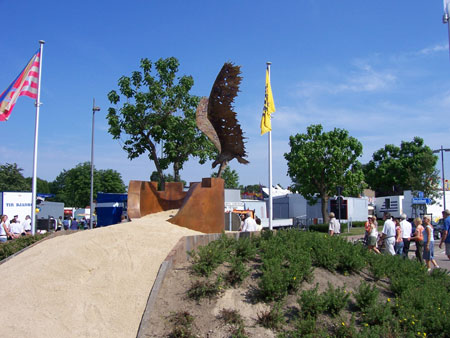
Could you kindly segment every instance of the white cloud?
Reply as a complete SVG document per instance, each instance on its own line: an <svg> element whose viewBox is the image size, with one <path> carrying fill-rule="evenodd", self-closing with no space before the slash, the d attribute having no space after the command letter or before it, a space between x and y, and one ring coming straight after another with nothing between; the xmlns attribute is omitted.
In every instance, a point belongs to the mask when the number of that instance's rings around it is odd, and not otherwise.
<svg viewBox="0 0 450 338"><path fill-rule="evenodd" d="M324 81L320 82L312 81L304 81L299 83L295 92L297 96L305 98L310 98L328 94L335 95L347 93L374 92L387 90L393 87L398 77L390 70L376 70L370 65L365 63L354 65L354 69L347 73L342 71L336 76L340 79L336 81Z"/></svg>
<svg viewBox="0 0 450 338"><path fill-rule="evenodd" d="M436 44L436 45L424 48L418 51L417 54L422 55L428 55L444 51L448 51L449 48L447 43L443 44Z"/></svg>

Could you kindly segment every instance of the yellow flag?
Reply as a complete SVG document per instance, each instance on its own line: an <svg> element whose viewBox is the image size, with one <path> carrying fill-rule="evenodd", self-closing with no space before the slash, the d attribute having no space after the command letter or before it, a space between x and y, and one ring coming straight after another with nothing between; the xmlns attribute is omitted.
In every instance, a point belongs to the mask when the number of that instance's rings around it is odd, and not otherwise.
<svg viewBox="0 0 450 338"><path fill-rule="evenodd" d="M275 108L271 87L269 73L269 68L267 68L266 71L265 97L264 103L264 107L262 115L261 124L261 135L262 135L272 130L271 125L271 115L274 111L275 113Z"/></svg>

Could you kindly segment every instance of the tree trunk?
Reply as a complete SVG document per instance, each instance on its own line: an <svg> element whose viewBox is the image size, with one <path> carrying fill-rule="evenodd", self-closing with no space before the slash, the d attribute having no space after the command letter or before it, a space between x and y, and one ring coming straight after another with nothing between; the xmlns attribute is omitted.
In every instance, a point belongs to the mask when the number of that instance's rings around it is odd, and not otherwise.
<svg viewBox="0 0 450 338"><path fill-rule="evenodd" d="M323 223L326 224L329 222L328 205L329 196L325 194L321 194L321 203L322 203L321 207L323 219Z"/></svg>
<svg viewBox="0 0 450 338"><path fill-rule="evenodd" d="M157 171L159 175L160 181L160 189L163 190L164 190L165 186L165 180L163 172L160 166L159 161L157 154L156 148L154 144L150 139L148 136L147 138L150 149L150 155L155 165Z"/></svg>
<svg viewBox="0 0 450 338"><path fill-rule="evenodd" d="M174 162L173 165L174 176L174 180L175 182L179 182L181 181L180 174L180 167L179 162Z"/></svg>

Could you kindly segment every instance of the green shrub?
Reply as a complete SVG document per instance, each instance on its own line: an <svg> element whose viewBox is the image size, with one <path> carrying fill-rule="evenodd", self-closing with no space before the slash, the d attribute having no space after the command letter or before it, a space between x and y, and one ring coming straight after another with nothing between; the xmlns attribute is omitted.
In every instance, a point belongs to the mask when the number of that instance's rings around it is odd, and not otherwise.
<svg viewBox="0 0 450 338"><path fill-rule="evenodd" d="M250 271L239 258L234 258L233 260L232 258L231 268L225 278L226 282L233 286L241 284L245 278L249 275Z"/></svg>
<svg viewBox="0 0 450 338"><path fill-rule="evenodd" d="M239 312L239 311L232 309L222 309L220 313L219 318L222 319L225 324L233 325L238 326L243 326L243 321L242 317Z"/></svg>
<svg viewBox="0 0 450 338"><path fill-rule="evenodd" d="M307 335L312 335L315 333L316 329L316 318L312 317L307 316L309 317L303 319L296 322L296 332L295 330L296 336L294 337L303 337Z"/></svg>
<svg viewBox="0 0 450 338"><path fill-rule="evenodd" d="M322 295L323 302L324 304L325 310L334 316L340 313L341 310L347 306L350 294L345 290L345 287L339 288L341 287L334 288L332 284L328 281L328 287L326 291Z"/></svg>
<svg viewBox="0 0 450 338"><path fill-rule="evenodd" d="M257 249L254 242L251 238L240 238L236 243L234 248L236 257L243 261L248 261L254 259L255 255L256 255Z"/></svg>
<svg viewBox="0 0 450 338"><path fill-rule="evenodd" d="M172 313L169 319L173 327L172 331L168 334L170 338L194 338L197 336L192 333L192 326L194 318L189 312L185 311L181 311L176 313Z"/></svg>
<svg viewBox="0 0 450 338"><path fill-rule="evenodd" d="M364 310L369 307L375 304L378 298L379 294L379 292L375 285L371 286L370 284L363 281L359 284L358 290L354 295L356 302L357 307L362 310Z"/></svg>
<svg viewBox="0 0 450 338"><path fill-rule="evenodd" d="M320 232L324 233L328 233L329 229L329 225L327 224L318 224L314 225L310 225L309 228L310 231Z"/></svg>
<svg viewBox="0 0 450 338"><path fill-rule="evenodd" d="M362 268L366 266L366 260L365 256L361 250L367 250L361 246L357 245L350 245L346 241L340 245L335 249L339 252L338 257L338 261L336 269L340 272L345 274L350 273L359 272ZM344 240L341 239L342 243Z"/></svg>
<svg viewBox="0 0 450 338"><path fill-rule="evenodd" d="M221 264L225 261L228 256L229 252L223 248L220 244L215 241L205 246L200 247L196 250L190 251L189 254L192 260L192 271L196 274L202 276L207 277Z"/></svg>
<svg viewBox="0 0 450 338"><path fill-rule="evenodd" d="M262 267L262 275L258 284L259 288L259 293L262 299L266 301L270 301L282 299L286 295L288 291L289 281L287 277L286 269L283 267L283 263L279 257L273 257L264 259Z"/></svg>
<svg viewBox="0 0 450 338"><path fill-rule="evenodd" d="M203 298L208 298L210 299L216 297L222 290L221 282L221 278L217 278L215 282L208 281L208 280L204 281L198 280L193 283L187 292L188 298L199 301Z"/></svg>
<svg viewBox="0 0 450 338"><path fill-rule="evenodd" d="M318 294L318 283L315 288L308 290L302 291L297 301L300 306L302 318L307 318L309 317L314 319L325 310L325 306L324 301L322 295Z"/></svg>
<svg viewBox="0 0 450 338"><path fill-rule="evenodd" d="M4 243L0 243L0 261L12 255L42 239L51 234L46 232L45 234L39 234L32 236L26 236L20 237L16 239L8 241Z"/></svg>
<svg viewBox="0 0 450 338"><path fill-rule="evenodd" d="M344 338L353 337L357 337L358 332L355 328L355 322L353 316L350 323L347 323L343 320L341 318L337 324L335 324L335 337Z"/></svg>
<svg viewBox="0 0 450 338"><path fill-rule="evenodd" d="M283 326L284 318L283 312L282 309L282 303L275 303L273 307L270 310L261 312L262 313L257 314L258 319L257 321L261 326L274 330L279 329Z"/></svg>
<svg viewBox="0 0 450 338"><path fill-rule="evenodd" d="M392 319L392 314L391 307L381 303L376 303L366 308L362 315L363 319L361 320L369 325L381 325L388 324Z"/></svg>
<svg viewBox="0 0 450 338"><path fill-rule="evenodd" d="M318 238L314 238L314 244L312 248L312 257L314 265L321 267L328 270L332 272L336 270L339 260L339 252L333 246L333 239L327 236L322 239ZM328 241L323 239L328 238Z"/></svg>

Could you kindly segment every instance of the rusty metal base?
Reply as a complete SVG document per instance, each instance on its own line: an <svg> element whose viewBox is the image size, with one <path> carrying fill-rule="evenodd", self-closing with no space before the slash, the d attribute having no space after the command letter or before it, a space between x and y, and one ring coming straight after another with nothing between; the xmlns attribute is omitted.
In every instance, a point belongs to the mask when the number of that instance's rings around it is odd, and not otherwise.
<svg viewBox="0 0 450 338"><path fill-rule="evenodd" d="M168 221L174 224L205 233L221 233L224 229L224 180L220 178L203 178L201 183L192 183L183 203L177 214Z"/></svg>
<svg viewBox="0 0 450 338"><path fill-rule="evenodd" d="M224 180L220 178L203 178L201 183L199 182L191 183L190 189L187 193L183 191L183 187L181 182L169 182L165 183L165 191L157 191L157 182L139 181L130 180L128 192L128 215L130 219L139 218L149 214L172 209L179 209L178 213L168 221L174 224L205 233L221 233L224 229L225 225L224 216Z"/></svg>
<svg viewBox="0 0 450 338"><path fill-rule="evenodd" d="M161 211L180 208L187 193L183 191L183 186L181 182L169 182L165 183L165 191L157 191L157 182L137 181L132 180L129 184L128 193L128 208L127 210L129 219L140 218L148 214L159 212Z"/></svg>

